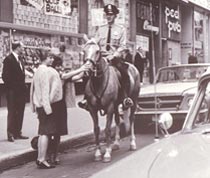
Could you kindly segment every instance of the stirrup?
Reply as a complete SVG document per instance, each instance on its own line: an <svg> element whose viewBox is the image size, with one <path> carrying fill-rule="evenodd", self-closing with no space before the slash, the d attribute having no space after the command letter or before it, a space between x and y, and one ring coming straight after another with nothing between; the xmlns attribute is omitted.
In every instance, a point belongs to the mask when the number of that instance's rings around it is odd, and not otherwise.
<svg viewBox="0 0 210 178"><path fill-rule="evenodd" d="M123 102L123 107L125 110L133 106L134 104L131 98L128 97L124 99Z"/></svg>

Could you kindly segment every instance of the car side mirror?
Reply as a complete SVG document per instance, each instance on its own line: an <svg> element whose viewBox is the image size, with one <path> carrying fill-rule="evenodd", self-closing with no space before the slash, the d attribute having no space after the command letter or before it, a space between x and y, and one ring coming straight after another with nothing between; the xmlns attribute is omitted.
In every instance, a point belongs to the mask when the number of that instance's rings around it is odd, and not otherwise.
<svg viewBox="0 0 210 178"><path fill-rule="evenodd" d="M173 124L173 119L172 115L168 112L164 112L166 113L162 113L159 117L158 124L161 131L165 136L169 136L168 128L169 130Z"/></svg>

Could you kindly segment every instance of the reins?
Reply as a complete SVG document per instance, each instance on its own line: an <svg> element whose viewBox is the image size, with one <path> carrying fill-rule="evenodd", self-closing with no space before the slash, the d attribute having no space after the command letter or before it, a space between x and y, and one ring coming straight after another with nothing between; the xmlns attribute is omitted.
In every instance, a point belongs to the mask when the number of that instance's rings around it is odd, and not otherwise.
<svg viewBox="0 0 210 178"><path fill-rule="evenodd" d="M102 107L101 100L107 88L109 80L110 75L110 71L107 69L109 69L109 65L107 64L105 69L101 71L102 72L98 75L93 77L98 78L103 78L101 77L105 76L106 72L108 71L107 75L109 76L107 77L105 82L105 86L102 91L99 97L97 94L97 91L95 89L93 85L93 80L94 82L93 78L91 78L90 83L90 88L94 96L96 97L97 101L96 101L99 106L100 110L99 108L100 115L102 116L106 115L106 111L103 109L101 109ZM101 57L100 55L99 57Z"/></svg>

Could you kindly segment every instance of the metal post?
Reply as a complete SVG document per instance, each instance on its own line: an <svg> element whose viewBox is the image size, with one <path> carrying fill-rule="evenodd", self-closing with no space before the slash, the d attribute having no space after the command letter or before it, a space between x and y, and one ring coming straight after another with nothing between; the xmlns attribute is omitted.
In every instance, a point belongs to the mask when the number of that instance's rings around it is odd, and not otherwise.
<svg viewBox="0 0 210 178"><path fill-rule="evenodd" d="M151 31L151 41L152 55L153 71L153 77L154 91L155 107L155 139L154 137L155 141L158 141L159 140L158 125L158 118L156 110L157 112L157 103L156 88L156 73L155 58L154 43L154 33L155 32ZM153 11L152 3L150 3L150 19L152 27L153 25L153 14L152 9Z"/></svg>

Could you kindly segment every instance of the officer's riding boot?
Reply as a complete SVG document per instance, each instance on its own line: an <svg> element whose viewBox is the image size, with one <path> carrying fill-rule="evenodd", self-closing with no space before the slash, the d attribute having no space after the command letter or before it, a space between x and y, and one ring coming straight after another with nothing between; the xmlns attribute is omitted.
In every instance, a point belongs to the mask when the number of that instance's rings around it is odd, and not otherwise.
<svg viewBox="0 0 210 178"><path fill-rule="evenodd" d="M123 93L123 99L124 97L122 104L123 110L129 109L128 108L133 106L133 100L129 97L127 96L129 96L130 82L128 72L128 64L125 63L121 61L117 60L113 60L113 65L120 71L121 75L121 79L120 81Z"/></svg>
<svg viewBox="0 0 210 178"><path fill-rule="evenodd" d="M78 102L78 105L80 108L88 110L88 106L87 101L85 98L83 100Z"/></svg>

